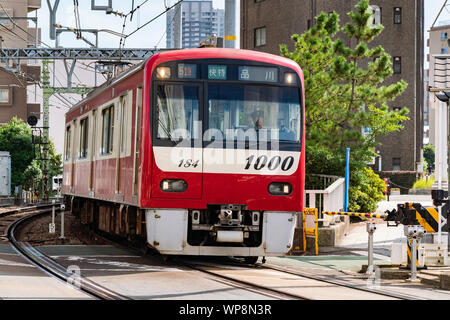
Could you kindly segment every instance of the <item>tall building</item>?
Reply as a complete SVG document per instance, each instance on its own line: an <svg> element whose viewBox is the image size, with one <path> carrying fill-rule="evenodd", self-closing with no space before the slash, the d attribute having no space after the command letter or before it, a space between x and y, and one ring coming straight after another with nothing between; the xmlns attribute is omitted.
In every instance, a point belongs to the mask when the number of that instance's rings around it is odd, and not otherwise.
<svg viewBox="0 0 450 320"><path fill-rule="evenodd" d="M423 138L423 113L424 91L423 77L424 55L424 0L370 0L374 15L375 23L380 22L385 28L382 33L370 46L382 45L393 58L394 72L393 76L387 80L386 85L403 79L408 82L408 87L403 94L390 104L391 111L406 106L410 111L409 116L410 120L404 123L404 129L379 139L381 145L375 150L380 152L382 163L382 171L384 176L395 171L408 172L412 177L423 171L422 160ZM290 50L294 50L294 44L290 37L296 33L301 34L313 25L315 17L323 11L327 13L335 11L339 14L342 26L349 21L348 12L353 10L359 0L258 0L241 0L241 48L280 54L280 44L286 44ZM378 164L374 169L378 171Z"/></svg>
<svg viewBox="0 0 450 320"><path fill-rule="evenodd" d="M39 65L22 60L19 65L17 61L10 61L8 66L4 63L0 63L0 125L8 122L12 117L16 116L26 121L29 115L35 115L39 120L40 110L40 104L32 103L27 103L27 92L35 92L34 84L39 83L41 69ZM40 42L40 29L35 30L36 24L29 22L25 19L29 13L41 8L41 0L0 0L0 41L1 47L14 48L33 47Z"/></svg>
<svg viewBox="0 0 450 320"><path fill-rule="evenodd" d="M437 23L437 25L433 27L429 31L429 37L427 41L427 45L429 52L427 55L427 61L430 62L430 56L433 55L445 54L450 54L450 21L442 21ZM435 146L435 130L432 129L435 128L435 112L433 112L435 106L438 101L436 101L435 95L428 92L429 117L430 132L429 137L430 135L429 143ZM445 88L447 84L443 84ZM430 74L429 70L426 71Z"/></svg>
<svg viewBox="0 0 450 320"><path fill-rule="evenodd" d="M194 48L198 47L201 41L213 35L220 37L224 37L224 16L225 14L223 9L214 9L212 0L184 0L181 5L182 7L182 48ZM166 27L167 33L166 48L175 48L174 37L174 23L173 23L176 7L174 9L170 10L166 16Z"/></svg>

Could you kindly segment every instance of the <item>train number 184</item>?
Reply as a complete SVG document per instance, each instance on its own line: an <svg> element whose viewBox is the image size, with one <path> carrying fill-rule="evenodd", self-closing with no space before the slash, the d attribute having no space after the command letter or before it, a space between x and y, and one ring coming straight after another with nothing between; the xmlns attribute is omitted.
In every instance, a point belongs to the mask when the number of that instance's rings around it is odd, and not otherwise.
<svg viewBox="0 0 450 320"><path fill-rule="evenodd" d="M266 155L259 156L254 162L255 157L253 155L246 159L247 163L245 169L245 170L249 170L252 166L256 170L261 170L267 166L269 170L273 171L277 170L280 166L283 171L289 171L292 167L294 163L294 157L290 156L284 159L284 160L279 156L272 157L270 160Z"/></svg>

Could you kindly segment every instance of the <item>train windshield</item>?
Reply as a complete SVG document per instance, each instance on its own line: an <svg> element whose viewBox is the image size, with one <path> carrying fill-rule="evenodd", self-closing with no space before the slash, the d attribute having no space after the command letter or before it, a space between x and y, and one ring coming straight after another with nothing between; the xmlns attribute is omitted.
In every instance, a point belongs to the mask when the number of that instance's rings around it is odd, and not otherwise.
<svg viewBox="0 0 450 320"><path fill-rule="evenodd" d="M212 84L208 85L208 116L209 138L206 134L206 140L216 139L221 135L225 141L272 141L299 143L301 122L299 89L297 88L245 85Z"/></svg>
<svg viewBox="0 0 450 320"><path fill-rule="evenodd" d="M199 121L199 90L198 86L179 85L159 85L157 89L157 108L158 114L157 118L158 123L157 138L174 140L181 139L197 139Z"/></svg>

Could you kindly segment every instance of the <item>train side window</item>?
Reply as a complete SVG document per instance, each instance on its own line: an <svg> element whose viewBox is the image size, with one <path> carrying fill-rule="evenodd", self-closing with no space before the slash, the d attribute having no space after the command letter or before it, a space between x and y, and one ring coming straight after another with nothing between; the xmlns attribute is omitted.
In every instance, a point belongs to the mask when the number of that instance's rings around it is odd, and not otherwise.
<svg viewBox="0 0 450 320"><path fill-rule="evenodd" d="M70 159L71 149L71 127L70 125L66 127L66 131L65 148L65 161L67 161Z"/></svg>
<svg viewBox="0 0 450 320"><path fill-rule="evenodd" d="M113 149L113 145L114 123L114 105L109 106L111 107L105 108L102 112L102 154L107 154L112 153Z"/></svg>
<svg viewBox="0 0 450 320"><path fill-rule="evenodd" d="M79 158L86 158L88 154L88 136L89 126L88 117L84 118L85 119L80 120L80 137L79 154Z"/></svg>

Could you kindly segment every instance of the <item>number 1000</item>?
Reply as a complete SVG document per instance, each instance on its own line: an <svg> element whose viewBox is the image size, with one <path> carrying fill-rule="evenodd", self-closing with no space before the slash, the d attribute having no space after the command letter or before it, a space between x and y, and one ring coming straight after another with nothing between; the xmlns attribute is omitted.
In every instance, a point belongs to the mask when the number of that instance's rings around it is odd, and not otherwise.
<svg viewBox="0 0 450 320"><path fill-rule="evenodd" d="M273 171L277 170L280 166L283 171L289 171L292 167L294 163L294 157L290 156L284 159L284 160L279 156L272 157L269 162L269 158L265 155L260 156L255 161L255 157L253 155L246 159L247 163L245 169L245 170L249 170L253 166L255 170L261 170L267 166L269 170Z"/></svg>

